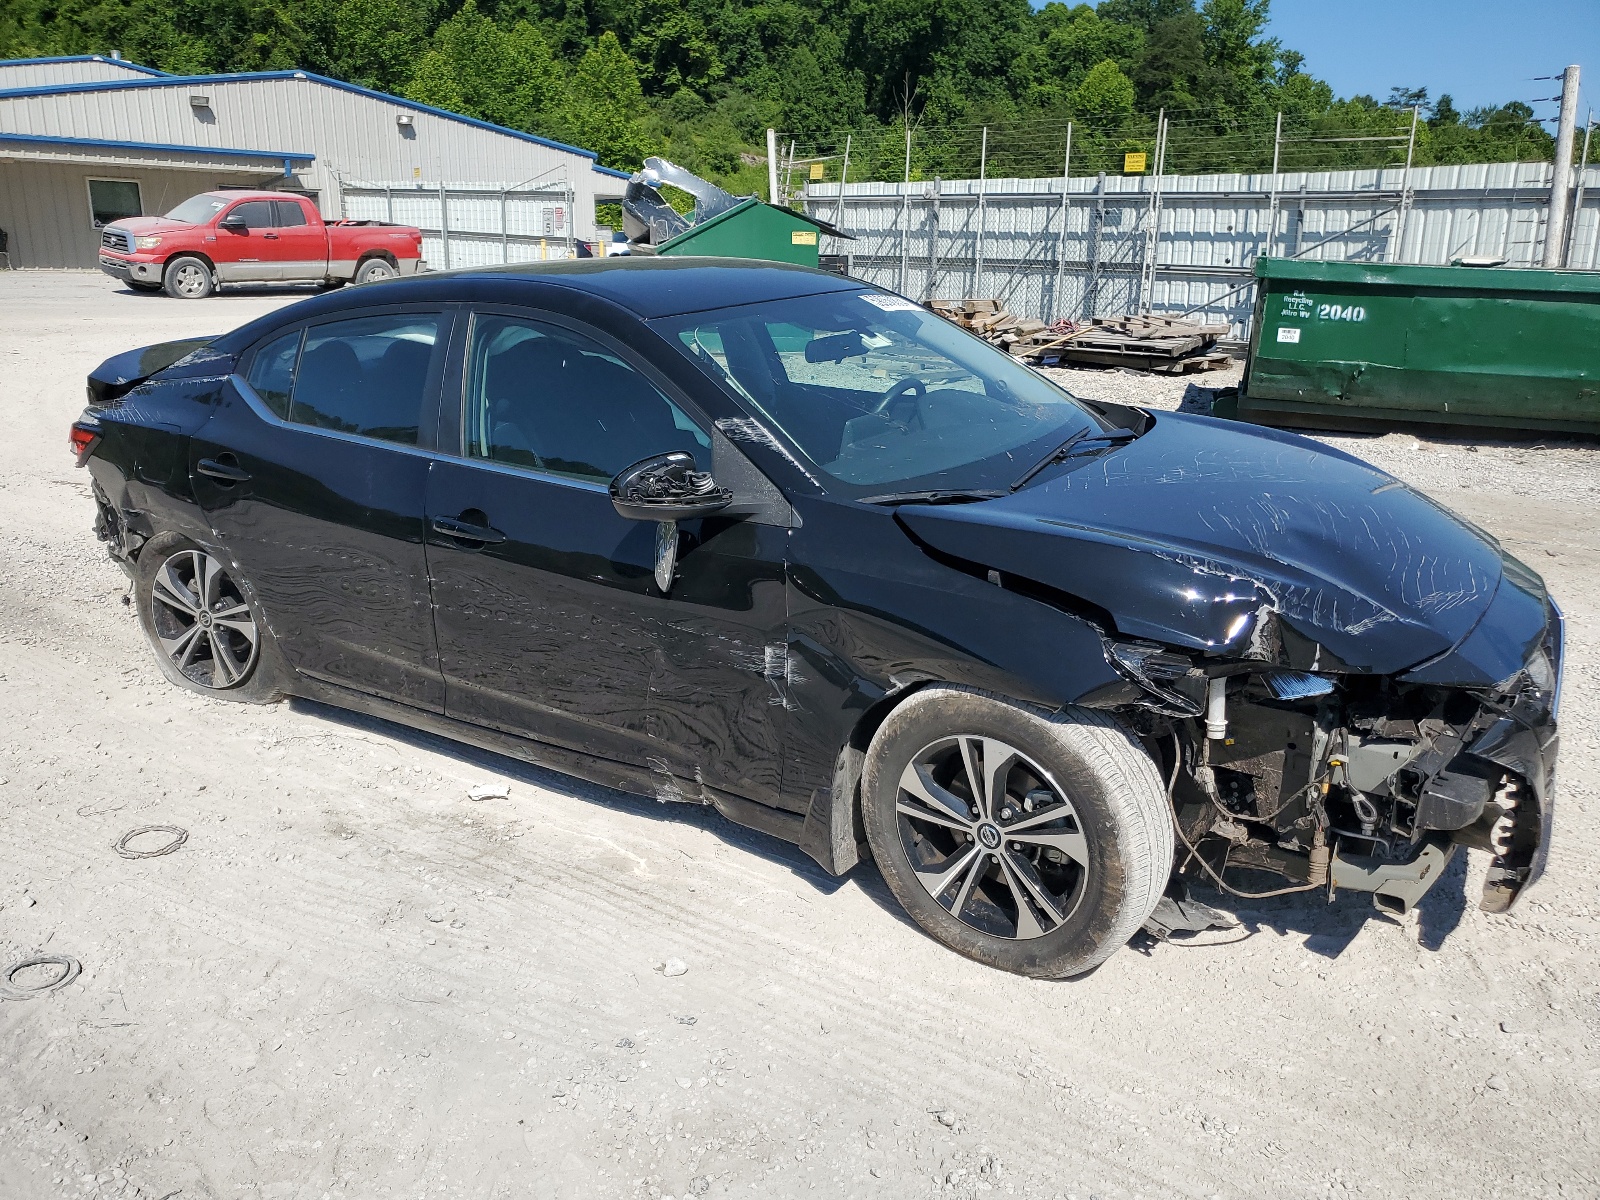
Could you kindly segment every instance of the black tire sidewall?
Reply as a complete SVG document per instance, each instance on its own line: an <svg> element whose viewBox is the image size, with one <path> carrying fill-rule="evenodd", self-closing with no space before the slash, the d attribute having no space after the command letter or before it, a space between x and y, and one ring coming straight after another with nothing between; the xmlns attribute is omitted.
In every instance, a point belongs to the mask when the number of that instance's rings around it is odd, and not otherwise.
<svg viewBox="0 0 1600 1200"><path fill-rule="evenodd" d="M171 683L202 696L246 703L271 703L284 696L286 674L275 641L251 590L227 556L177 535L167 534L151 539L140 551L134 570L134 602L140 626L162 673ZM153 580L162 563L173 555L188 550L199 550L222 559L230 576L249 605L257 624L259 644L255 658L243 682L231 688L213 689L197 684L179 671L162 649L154 624Z"/></svg>
<svg viewBox="0 0 1600 1200"><path fill-rule="evenodd" d="M371 282L370 273L375 266L381 267L388 273L382 278L392 278L397 276L398 272L394 266L381 258L367 259L358 267L353 281L359 285Z"/></svg>
<svg viewBox="0 0 1600 1200"><path fill-rule="evenodd" d="M1119 920L1127 882L1114 807L1107 802L1106 784L1089 764L1053 737L1047 717L976 693L943 690L906 712L892 714L873 744L862 783L863 821L876 862L895 897L922 928L958 953L999 969L1032 977L1059 978L1092 969L1104 956L1101 950ZM899 777L911 758L928 745L958 733L993 737L1010 745L1044 768L1072 801L1089 846L1090 888L1063 925L1040 937L1022 941L981 933L954 917L928 893L916 877L901 838L896 804Z"/></svg>
<svg viewBox="0 0 1600 1200"><path fill-rule="evenodd" d="M211 269L202 259L191 255L181 255L169 261L164 268L162 289L170 296L177 299L203 299L215 293L216 286ZM172 281L176 270L185 263L191 263L205 271L207 279L207 290L195 296L186 296L177 290Z"/></svg>

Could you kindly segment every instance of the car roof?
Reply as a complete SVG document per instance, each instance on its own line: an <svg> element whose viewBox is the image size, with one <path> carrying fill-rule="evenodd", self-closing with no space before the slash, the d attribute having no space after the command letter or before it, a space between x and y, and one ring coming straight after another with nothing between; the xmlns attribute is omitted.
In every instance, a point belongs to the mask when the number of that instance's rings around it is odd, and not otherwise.
<svg viewBox="0 0 1600 1200"><path fill-rule="evenodd" d="M196 195L211 196L225 201L246 200L299 199L294 193L289 193L260 190L235 190L231 189L223 190L212 189Z"/></svg>
<svg viewBox="0 0 1600 1200"><path fill-rule="evenodd" d="M831 273L791 264L735 258L618 256L606 258L560 260L555 262L517 264L435 273L413 278L417 282L454 280L465 284L477 279L487 284L520 281L557 286L598 296L648 319L822 293L863 290L866 284Z"/></svg>

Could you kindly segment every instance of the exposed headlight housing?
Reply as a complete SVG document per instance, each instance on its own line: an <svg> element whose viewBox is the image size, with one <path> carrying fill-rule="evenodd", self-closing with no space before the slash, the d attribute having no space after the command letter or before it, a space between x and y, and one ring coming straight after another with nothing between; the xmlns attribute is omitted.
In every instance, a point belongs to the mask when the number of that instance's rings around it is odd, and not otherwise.
<svg viewBox="0 0 1600 1200"><path fill-rule="evenodd" d="M157 248L161 243L162 239L158 236L143 236L135 238L135 245L138 250L149 250Z"/></svg>

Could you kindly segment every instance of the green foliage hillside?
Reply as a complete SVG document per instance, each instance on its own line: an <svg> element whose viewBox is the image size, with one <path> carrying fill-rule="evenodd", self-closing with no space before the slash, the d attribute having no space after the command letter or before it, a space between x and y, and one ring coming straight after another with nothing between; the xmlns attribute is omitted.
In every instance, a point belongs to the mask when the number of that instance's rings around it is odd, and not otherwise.
<svg viewBox="0 0 1600 1200"><path fill-rule="evenodd" d="M819 157L824 178L837 178L848 134L852 179L897 178L905 171L908 124L913 177L976 175L986 127L991 175L1049 174L1060 169L1068 121L1074 128L1074 172L1120 169L1125 151L1153 149L1156 110L1170 117L1169 171L1264 170L1271 166L1275 113L1284 113L1283 168L1377 165L1403 157L1414 106L1424 115L1416 147L1417 163L1534 160L1550 157L1553 141L1521 102L1459 114L1450 99L1398 88L1391 98L1341 97L1304 70L1304 56L1264 35L1269 0L1103 0L1096 8L1052 2L1035 11L1026 0L9 0L0 10L0 58L117 51L135 61L184 73L304 68L594 149L606 165L631 171L647 153L661 153L740 192L763 187L766 127L782 129L800 161Z"/></svg>

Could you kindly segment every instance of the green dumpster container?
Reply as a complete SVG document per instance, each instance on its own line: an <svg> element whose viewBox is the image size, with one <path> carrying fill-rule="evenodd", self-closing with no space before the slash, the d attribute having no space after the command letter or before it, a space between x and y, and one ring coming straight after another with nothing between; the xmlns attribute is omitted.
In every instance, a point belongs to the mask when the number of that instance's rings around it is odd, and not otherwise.
<svg viewBox="0 0 1600 1200"><path fill-rule="evenodd" d="M771 260L817 267L819 262L819 242L821 234L841 236L832 226L790 209L775 206L750 197L735 207L694 226L659 246L656 252L666 256L712 256Z"/></svg>
<svg viewBox="0 0 1600 1200"><path fill-rule="evenodd" d="M1237 403L1237 417L1262 424L1331 427L1423 422L1507 429L1600 433L1600 273L1545 270L1299 261L1263 258L1257 261L1258 291L1248 360Z"/></svg>

